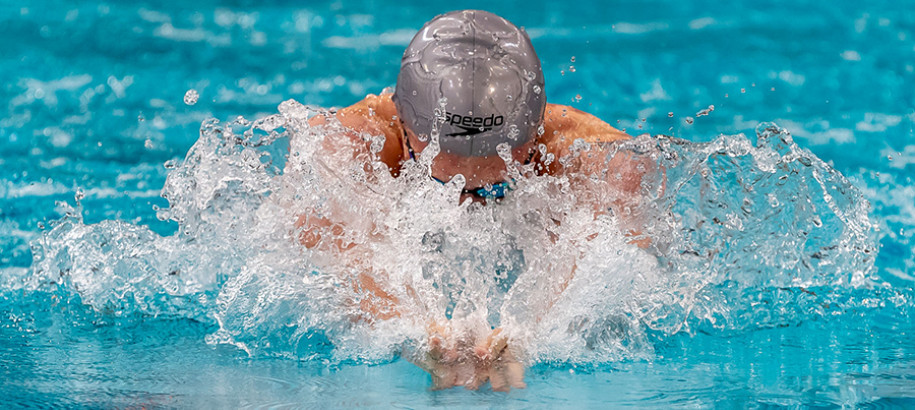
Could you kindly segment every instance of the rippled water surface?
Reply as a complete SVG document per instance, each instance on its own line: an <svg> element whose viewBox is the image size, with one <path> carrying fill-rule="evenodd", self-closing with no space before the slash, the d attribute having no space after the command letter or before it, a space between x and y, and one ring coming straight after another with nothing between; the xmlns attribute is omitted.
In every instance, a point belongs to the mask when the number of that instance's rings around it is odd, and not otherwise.
<svg viewBox="0 0 915 410"><path fill-rule="evenodd" d="M430 182L422 158L395 180L381 167L366 168L318 149L339 131L334 124L311 128L305 120L393 85L402 49L424 21L450 8L426 3L392 7L376 1L338 2L317 6L294 3L84 3L42 1L0 5L0 25L9 40L0 50L0 103L7 104L0 121L0 276L0 402L7 406L110 407L295 407L636 406L640 407L915 406L915 291L915 186L915 15L904 1L837 5L813 2L737 2L725 7L713 2L577 3L560 8L548 3L468 3L462 7L487 8L526 28L543 62L548 99L588 111L639 137L617 149L650 170L635 204L594 220L584 203L611 190L586 178L533 176L518 168L515 188L501 204L483 207L458 204L459 185ZM505 393L456 389L430 392L429 376L400 357L403 349L421 349L424 322L449 316L470 332L501 324L524 348L528 388ZM301 209L348 213L354 221L343 237L366 246L394 292L410 315L373 326L357 321L343 266L331 256L297 246L293 224ZM653 244L641 250L619 233L635 219ZM572 260L578 270L555 305L543 304L558 279L566 276Z"/></svg>

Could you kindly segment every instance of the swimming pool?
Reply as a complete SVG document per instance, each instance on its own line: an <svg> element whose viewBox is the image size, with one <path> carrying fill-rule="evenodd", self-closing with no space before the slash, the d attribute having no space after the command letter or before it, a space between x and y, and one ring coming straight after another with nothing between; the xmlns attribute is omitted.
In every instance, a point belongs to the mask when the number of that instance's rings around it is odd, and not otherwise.
<svg viewBox="0 0 915 410"><path fill-rule="evenodd" d="M819 2L673 2L579 2L561 7L546 2L466 3L459 7L488 9L525 27L543 61L548 99L588 111L633 134L668 135L707 145L669 146L660 152L677 152L682 169L709 170L711 177L682 175L674 214L707 208L689 201L705 182L722 191L714 203L737 209L749 197L751 214L806 188L789 209L795 213L748 220L744 227L723 225L685 241L703 252L722 244L734 246L710 262L676 259L693 271L662 278L691 279L664 287L665 301L648 297L654 287L625 284L593 297L615 296L653 310L637 317L622 303L607 303L609 311L580 311L571 303L557 323L566 326L591 318L591 343L561 351L561 343L578 339L546 338L527 378L529 389L506 394L455 389L430 393L427 375L382 348L363 355L357 333L342 342L305 312L310 288L293 288L261 304L228 294L281 289L283 274L265 253L241 243L280 232L261 228L254 237L244 217L271 186L271 169L248 171L241 167L245 151L213 137L252 128L245 121L275 116L287 98L315 106L342 106L394 84L402 48L424 21L453 7L420 2L394 7L373 0L308 6L287 1L268 4L151 2L128 5L45 1L0 5L0 20L9 40L1 50L0 71L7 80L0 93L8 108L1 118L0 195L0 398L6 405L214 407L351 406L451 407L599 405L731 407L881 405L912 406L915 395L915 344L912 340L915 204L912 176L915 165L915 17L902 2L830 5ZM237 171L241 185L220 188L233 202L208 202L186 183L196 177ZM769 152L796 156L785 169L789 188L760 184L753 195L740 191L742 181L765 177ZM843 252L820 254L818 265L789 252L811 244L835 246ZM816 228L816 219L829 230L815 241L799 243L778 235ZM283 138L256 148L282 165ZM755 148L759 123L774 122L792 135L762 126L763 149ZM213 162L184 160L193 144ZM768 261L751 259L760 247L780 256ZM237 209L236 228L214 229ZM86 276L52 281L66 269ZM596 279L615 279L609 268L595 271ZM195 104L183 101L190 88L200 95ZM634 318L629 328L615 321L619 316Z"/></svg>

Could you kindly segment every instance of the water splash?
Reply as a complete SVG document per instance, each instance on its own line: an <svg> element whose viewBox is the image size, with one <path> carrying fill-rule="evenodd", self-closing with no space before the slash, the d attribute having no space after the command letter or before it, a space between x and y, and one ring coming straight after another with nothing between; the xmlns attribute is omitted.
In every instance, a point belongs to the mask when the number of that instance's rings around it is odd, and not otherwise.
<svg viewBox="0 0 915 410"><path fill-rule="evenodd" d="M198 102L199 96L198 92L194 89L189 89L185 94L183 100L186 105L194 105Z"/></svg>
<svg viewBox="0 0 915 410"><path fill-rule="evenodd" d="M508 168L515 179L513 193L494 206L459 201L463 177L442 185L429 178L429 166L437 148L437 136L415 162L407 162L397 178L363 146L384 144L378 135L347 137L332 112L287 101L276 114L253 122L240 118L224 124L211 119L201 126L200 138L180 164L173 164L162 192L170 206L157 212L160 218L178 223L176 235L161 237L145 227L117 221L85 225L78 205L33 244L34 264L20 281L4 281L4 286L35 292L54 288L105 315L189 318L215 326L208 342L233 344L253 355L372 360L388 360L406 345L422 349L425 326L432 321L452 321L465 332L480 334L500 325L524 348L528 362L599 362L652 355L654 342L679 332L737 332L841 314L845 307L864 305L864 298L848 295L884 286L873 274L875 240L867 202L852 184L827 164L793 142L789 133L771 124L760 124L755 145L743 135L722 136L709 143L693 143L673 138L644 136L613 146L613 159L601 173L608 180L623 181L635 171L646 174L631 195L588 175L541 176L519 163ZM400 315L389 320L368 320L362 307L369 297L353 283L360 274L370 274L382 289L399 300ZM589 144L580 144L560 163L570 164L594 150ZM312 217L329 223L305 232L295 223ZM323 126L308 121L323 116Z"/></svg>

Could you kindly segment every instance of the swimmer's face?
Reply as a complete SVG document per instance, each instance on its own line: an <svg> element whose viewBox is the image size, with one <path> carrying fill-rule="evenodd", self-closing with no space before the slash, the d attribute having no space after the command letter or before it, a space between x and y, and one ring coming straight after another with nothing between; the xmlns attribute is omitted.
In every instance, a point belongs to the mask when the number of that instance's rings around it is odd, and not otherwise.
<svg viewBox="0 0 915 410"><path fill-rule="evenodd" d="M465 189L471 190L484 187L488 184L497 184L506 180L506 165L502 158L496 155L482 157L462 156L445 152L441 152L432 160L431 175L435 178L442 181L450 181L455 175L460 174L465 177ZM535 147L534 139L512 150L512 156L515 162L523 163L529 159ZM411 130L405 129L410 145L417 155L430 143L421 141Z"/></svg>

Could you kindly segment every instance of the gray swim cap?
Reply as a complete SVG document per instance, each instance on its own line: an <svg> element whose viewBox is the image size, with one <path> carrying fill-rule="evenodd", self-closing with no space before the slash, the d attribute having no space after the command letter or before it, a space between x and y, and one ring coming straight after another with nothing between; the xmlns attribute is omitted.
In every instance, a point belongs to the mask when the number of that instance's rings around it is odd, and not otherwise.
<svg viewBox="0 0 915 410"><path fill-rule="evenodd" d="M442 151L465 156L486 156L496 154L496 145L505 142L516 148L533 138L541 124L546 104L541 64L526 33L508 21L492 13L476 10L463 10L443 14L426 23L414 37L404 53L393 99L400 117L417 136L431 136L436 120Z"/></svg>

